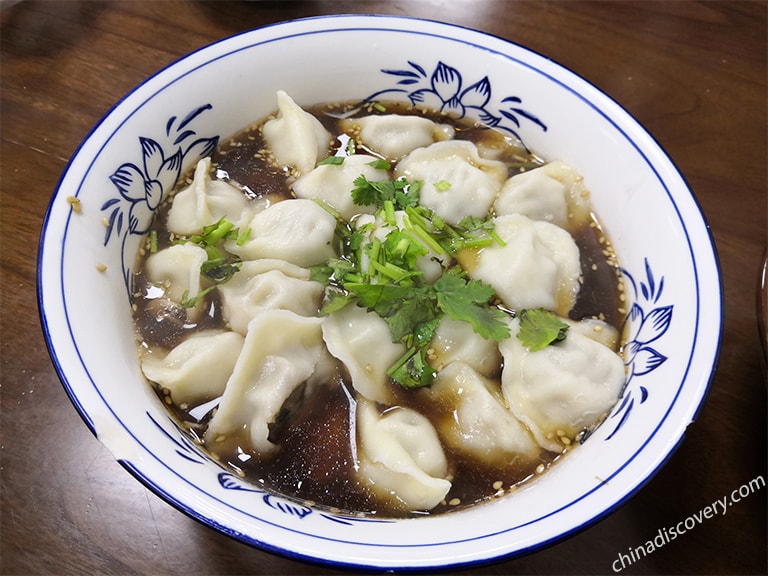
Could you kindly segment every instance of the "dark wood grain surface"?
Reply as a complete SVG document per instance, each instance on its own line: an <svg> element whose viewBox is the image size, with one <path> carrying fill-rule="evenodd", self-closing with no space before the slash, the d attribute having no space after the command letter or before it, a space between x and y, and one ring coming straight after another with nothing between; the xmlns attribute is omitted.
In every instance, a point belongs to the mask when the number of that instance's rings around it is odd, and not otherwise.
<svg viewBox="0 0 768 576"><path fill-rule="evenodd" d="M330 574L338 571L286 559L244 545L195 522L163 502L126 473L90 433L70 403L49 360L39 322L35 293L37 242L49 198L72 152L111 105L145 77L190 51L236 32L292 18L347 12L374 12L437 19L479 29L523 45L567 66L610 95L640 121L669 153L691 186L710 225L720 258L725 299L724 333L718 370L700 415L671 459L632 499L598 523L561 542L526 556L465 571L477 574L548 573L611 574L618 555L653 538L659 529L675 524L766 473L766 372L758 332L756 294L766 240L766 109L767 2L527 2L491 0L244 2L147 1L83 2L26 0L0 3L2 149L1 260L1 386L0 473L2 481L0 566L3 574ZM766 574L766 492L764 485L740 502L625 569L621 573L704 574Z"/></svg>

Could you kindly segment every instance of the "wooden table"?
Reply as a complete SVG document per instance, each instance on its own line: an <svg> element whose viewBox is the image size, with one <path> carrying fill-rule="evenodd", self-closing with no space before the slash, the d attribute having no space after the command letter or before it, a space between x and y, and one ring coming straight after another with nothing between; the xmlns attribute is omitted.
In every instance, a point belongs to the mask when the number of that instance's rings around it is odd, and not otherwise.
<svg viewBox="0 0 768 576"><path fill-rule="evenodd" d="M532 554L469 571L478 574L543 573L612 573L618 555L653 538L659 529L677 523L760 476L766 479L766 377L756 318L756 291L766 237L766 34L767 2L522 2L494 0L443 0L268 2L81 2L28 0L2 3L2 132L1 289L2 305L0 473L2 477L1 573L5 574L330 574L338 571L282 558L244 545L193 521L156 497L125 472L89 432L71 405L49 361L39 323L35 297L36 245L47 204L66 162L88 131L117 99L150 74L188 52L240 31L292 18L344 12L373 12L438 19L482 30L524 45L561 63L601 88L634 115L670 154L690 184L710 224L721 260L725 298L725 324L719 368L700 416L673 457L635 497L600 522L562 542ZM745 499L621 572L625 573L766 573L766 492L765 484Z"/></svg>

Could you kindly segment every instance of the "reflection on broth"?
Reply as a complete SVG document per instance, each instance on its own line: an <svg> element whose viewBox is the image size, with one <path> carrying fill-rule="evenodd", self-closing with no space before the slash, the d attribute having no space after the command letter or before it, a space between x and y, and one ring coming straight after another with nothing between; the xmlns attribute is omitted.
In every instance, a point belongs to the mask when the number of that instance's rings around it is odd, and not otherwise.
<svg viewBox="0 0 768 576"><path fill-rule="evenodd" d="M361 106L349 102L300 108L285 93L278 93L278 111L235 135L186 177L159 211L136 265L134 318L144 374L184 429L219 462L251 482L283 496L345 512L397 516L440 513L500 497L545 470L597 425L615 402L625 378L617 331L623 319L617 259L591 210L582 179L573 168L558 162L545 163L496 131L391 101Z"/></svg>

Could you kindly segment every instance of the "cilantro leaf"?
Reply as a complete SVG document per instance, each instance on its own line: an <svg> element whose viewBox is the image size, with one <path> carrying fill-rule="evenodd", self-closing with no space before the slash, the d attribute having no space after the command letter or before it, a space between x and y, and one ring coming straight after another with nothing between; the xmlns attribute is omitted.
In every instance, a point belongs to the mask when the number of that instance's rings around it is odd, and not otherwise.
<svg viewBox="0 0 768 576"><path fill-rule="evenodd" d="M347 283L344 288L357 297L361 305L375 312L386 321L389 326L393 342L400 342L410 334L414 333L421 324L435 318L437 314L427 289L390 284Z"/></svg>
<svg viewBox="0 0 768 576"><path fill-rule="evenodd" d="M351 301L351 295L340 290L337 289L327 290L326 292L323 304L320 310L320 315L326 316L345 307Z"/></svg>
<svg viewBox="0 0 768 576"><path fill-rule="evenodd" d="M368 163L368 165L372 166L373 168L387 171L391 169L390 163L384 159L378 158Z"/></svg>
<svg viewBox="0 0 768 576"><path fill-rule="evenodd" d="M454 274L445 274L432 285L436 293L437 303L441 310L454 320L469 322L476 333L486 339L490 337L497 341L501 340L510 336L509 328L502 320L506 314L497 309L488 307L487 303L495 294L494 289L478 280L472 280L468 282Z"/></svg>
<svg viewBox="0 0 768 576"><path fill-rule="evenodd" d="M493 229L493 223L490 217L481 218L468 215L459 222L458 227L466 231L488 230Z"/></svg>
<svg viewBox="0 0 768 576"><path fill-rule="evenodd" d="M404 210L409 207L415 207L419 205L420 191L423 185L423 181L420 180L408 183L405 179L400 179L395 182L401 182L402 186L397 186L395 192L395 204L397 208Z"/></svg>
<svg viewBox="0 0 768 576"><path fill-rule="evenodd" d="M566 338L569 325L561 320L557 315L542 308L535 309L524 309L519 311L518 315L520 326L517 338L531 351L540 350L551 344L561 341Z"/></svg>
<svg viewBox="0 0 768 576"><path fill-rule="evenodd" d="M414 206L418 204L421 182L410 183L404 178L399 178L395 180L369 181L363 174L353 181L354 188L351 192L353 203L365 206L371 205L383 207L386 202L392 202L394 208L402 210L409 206ZM377 160L370 164L377 164Z"/></svg>
<svg viewBox="0 0 768 576"><path fill-rule="evenodd" d="M313 266L309 268L309 279L320 283L326 286L343 283L348 278L355 279L359 278L355 264L343 259L333 258L328 260L326 264Z"/></svg>
<svg viewBox="0 0 768 576"><path fill-rule="evenodd" d="M339 165L343 164L345 157L343 156L330 156L318 162L317 161L317 166L328 165Z"/></svg>
<svg viewBox="0 0 768 576"><path fill-rule="evenodd" d="M388 262L413 270L416 269L417 260L421 256L425 255L429 252L422 244L418 242L408 233L395 229L387 235L383 244L384 255Z"/></svg>
<svg viewBox="0 0 768 576"><path fill-rule="evenodd" d="M392 201L394 198L395 187L393 182L388 180L380 181L370 181L363 175L361 175L353 181L354 188L351 192L353 202L358 205L368 206L369 205L381 206L387 200Z"/></svg>

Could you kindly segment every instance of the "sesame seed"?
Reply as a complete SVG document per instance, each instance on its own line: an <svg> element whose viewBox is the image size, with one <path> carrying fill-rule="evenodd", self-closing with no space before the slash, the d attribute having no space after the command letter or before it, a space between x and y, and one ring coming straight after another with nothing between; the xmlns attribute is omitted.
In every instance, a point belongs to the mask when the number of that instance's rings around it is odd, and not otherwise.
<svg viewBox="0 0 768 576"><path fill-rule="evenodd" d="M70 205L72 210L77 213L81 213L81 204L79 199L74 196L68 196L67 201Z"/></svg>
<svg viewBox="0 0 768 576"><path fill-rule="evenodd" d="M101 272L105 272L107 270L107 266L102 263L98 263L96 266L97 270Z"/></svg>
<svg viewBox="0 0 768 576"><path fill-rule="evenodd" d="M499 480L498 480L494 482L492 486L494 490L500 490L503 486L503 482Z"/></svg>
<svg viewBox="0 0 768 576"><path fill-rule="evenodd" d="M447 503L451 506L456 506L460 504L461 502L462 501L458 498L453 498Z"/></svg>
<svg viewBox="0 0 768 576"><path fill-rule="evenodd" d="M535 470L537 474L541 474L544 472L545 468L544 464L539 464L536 468L536 470Z"/></svg>

